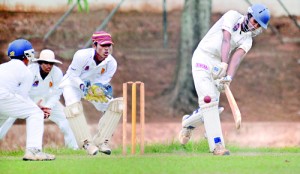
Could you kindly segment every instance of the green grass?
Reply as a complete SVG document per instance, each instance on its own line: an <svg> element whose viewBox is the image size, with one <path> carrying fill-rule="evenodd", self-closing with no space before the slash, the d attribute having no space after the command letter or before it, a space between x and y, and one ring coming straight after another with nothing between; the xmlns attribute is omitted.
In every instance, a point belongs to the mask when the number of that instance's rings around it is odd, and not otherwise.
<svg viewBox="0 0 300 174"><path fill-rule="evenodd" d="M168 145L154 144L146 146L144 155L131 155L123 156L121 153L121 148L114 149L113 154L109 156L101 154L94 156L87 156L83 150L76 151L65 149L45 149L46 152L55 154L57 159L53 161L30 162L21 160L23 155L23 150L13 151L0 151L0 173L4 173L8 174L13 173L33 173L53 174L57 173L62 174L66 173L77 174L83 173L84 174L97 174L101 173L110 174L118 173L131 174L157 174L161 173L166 174L191 174L195 173L215 174L228 173L233 174L237 173L250 174L272 174L276 173L285 174L295 174L300 172L300 148L295 147L285 148L241 148L233 146L228 146L231 152L231 156L214 156L208 152L208 146L206 141L199 141L201 142L189 143L184 147L175 142ZM129 147L127 152L130 153Z"/></svg>

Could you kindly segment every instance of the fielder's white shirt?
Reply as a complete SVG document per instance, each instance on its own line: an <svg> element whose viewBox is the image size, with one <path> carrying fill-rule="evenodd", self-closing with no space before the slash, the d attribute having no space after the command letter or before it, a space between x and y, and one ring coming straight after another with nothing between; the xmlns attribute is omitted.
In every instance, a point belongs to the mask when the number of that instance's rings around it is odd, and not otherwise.
<svg viewBox="0 0 300 174"><path fill-rule="evenodd" d="M106 84L110 82L117 69L117 63L115 59L112 55L110 55L104 60L99 64L97 66L94 60L95 51L92 47L87 49L83 49L79 50L74 54L73 59L62 81L62 86L66 86L64 84L72 85L76 84L77 87L79 87L79 84L84 82L82 81L90 80L91 84L98 83Z"/></svg>
<svg viewBox="0 0 300 174"><path fill-rule="evenodd" d="M3 97L8 93L18 94L25 98L29 99L28 93L31 87L33 79L32 74L28 68L22 61L16 59L12 59L8 62L4 63L0 65L0 98Z"/></svg>
<svg viewBox="0 0 300 174"><path fill-rule="evenodd" d="M243 49L246 53L251 49L252 45L252 39L251 32L242 32L241 29L241 24L244 20L245 16L244 16L236 11L231 10L225 13L212 27L204 37L199 44L195 52L196 55L197 53L198 48L199 49L219 58L221 62L221 47L222 43L223 33L222 29L223 29L227 31L231 34L230 49L230 53L233 49L239 48Z"/></svg>
<svg viewBox="0 0 300 174"><path fill-rule="evenodd" d="M59 84L63 77L63 73L62 72L58 67L54 65L48 75L43 80L40 74L40 68L38 63L33 63L28 66L33 75L34 78L31 89L29 93L30 98L35 102L37 102L41 99L43 99L42 105L46 107L52 108L56 105L60 98L61 93L62 95L62 90L58 88Z"/></svg>

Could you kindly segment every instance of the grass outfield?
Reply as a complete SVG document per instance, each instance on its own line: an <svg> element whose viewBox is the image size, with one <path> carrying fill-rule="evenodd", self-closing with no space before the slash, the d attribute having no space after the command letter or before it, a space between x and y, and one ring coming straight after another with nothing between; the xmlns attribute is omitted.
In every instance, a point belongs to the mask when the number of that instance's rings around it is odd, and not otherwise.
<svg viewBox="0 0 300 174"><path fill-rule="evenodd" d="M300 148L242 148L227 146L231 151L231 156L214 156L207 152L208 147L207 142L203 142L190 143L183 147L177 143L173 143L169 145L158 145L160 144L146 146L145 151L145 155L129 155L125 156L121 155L121 148L114 150L112 155L109 156L101 154L94 156L87 156L83 150L76 151L65 149L45 149L45 151L56 155L57 159L53 161L42 161L38 162L28 161L22 161L23 151L0 151L0 173L11 174L35 173L52 174L56 173L63 174L67 173L74 174L88 174L93 173L97 174L101 173L110 174L120 173L129 174L157 174L161 173L166 174L197 174L201 173L210 174L225 174L223 173L238 174L242 173L245 174L295 174L300 172Z"/></svg>

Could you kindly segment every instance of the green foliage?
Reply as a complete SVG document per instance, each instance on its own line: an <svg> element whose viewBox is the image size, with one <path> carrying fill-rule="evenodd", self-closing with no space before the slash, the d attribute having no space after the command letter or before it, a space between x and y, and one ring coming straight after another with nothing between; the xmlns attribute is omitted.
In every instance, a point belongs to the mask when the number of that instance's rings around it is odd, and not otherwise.
<svg viewBox="0 0 300 174"><path fill-rule="evenodd" d="M80 12L83 11L83 6L84 7L84 10L87 12L89 12L89 5L87 0L77 0L78 8ZM68 4L74 3L73 2L73 0L68 0ZM83 2L83 5L82 4Z"/></svg>

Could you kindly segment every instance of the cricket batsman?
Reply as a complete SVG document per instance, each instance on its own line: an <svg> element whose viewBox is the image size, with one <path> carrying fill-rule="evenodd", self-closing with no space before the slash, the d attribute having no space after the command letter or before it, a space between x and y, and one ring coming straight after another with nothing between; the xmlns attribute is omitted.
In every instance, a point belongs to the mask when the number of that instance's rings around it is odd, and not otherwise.
<svg viewBox="0 0 300 174"><path fill-rule="evenodd" d="M270 18L270 13L267 7L261 4L254 4L249 7L246 15L242 15L236 11L231 10L225 13L212 27L200 42L193 55L192 60L192 71L194 82L198 97L199 108L190 115L183 116L182 121L182 128L179 134L179 140L182 144L186 144L189 140L192 134L193 129L197 127L200 123L204 123L204 125L209 146L209 151L216 155L228 155L231 153L225 148L225 144L222 132L218 108L220 92L223 92L225 84L229 86L239 66L247 52L252 48L252 39L263 31L262 30L267 28Z"/></svg>

